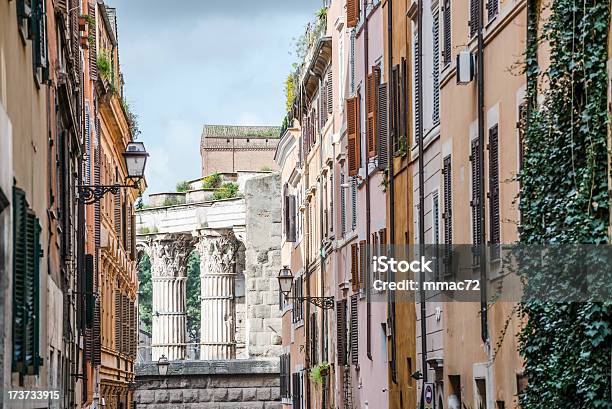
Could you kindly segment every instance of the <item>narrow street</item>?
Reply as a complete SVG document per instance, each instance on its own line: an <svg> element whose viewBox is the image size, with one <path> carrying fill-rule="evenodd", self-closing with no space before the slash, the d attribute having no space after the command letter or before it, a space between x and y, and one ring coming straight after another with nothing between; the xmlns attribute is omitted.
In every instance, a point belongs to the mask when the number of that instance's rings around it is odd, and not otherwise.
<svg viewBox="0 0 612 409"><path fill-rule="evenodd" d="M200 1L165 2L145 0L0 0L0 409L541 409L612 409L612 52L610 0L402 0Z"/></svg>

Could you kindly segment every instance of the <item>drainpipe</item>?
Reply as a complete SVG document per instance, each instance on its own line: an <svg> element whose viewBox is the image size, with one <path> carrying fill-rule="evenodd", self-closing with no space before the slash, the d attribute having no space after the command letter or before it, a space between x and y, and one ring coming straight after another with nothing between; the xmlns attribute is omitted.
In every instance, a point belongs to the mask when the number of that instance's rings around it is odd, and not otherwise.
<svg viewBox="0 0 612 409"><path fill-rule="evenodd" d="M370 191L369 160L368 153L369 151L368 138L366 134L365 143L365 179L366 213L366 255L370 254L371 215L370 202ZM365 273L366 309L366 350L368 359L372 360L371 341L371 299L370 276L370 262L366 259ZM364 7L364 81L366 92L366 100L365 104L367 108L368 93L372 91L368 89L367 79L369 67L369 38L368 15L367 3ZM367 134L367 111L366 114L366 124L365 128Z"/></svg>
<svg viewBox="0 0 612 409"><path fill-rule="evenodd" d="M319 250L320 270L320 295L325 296L325 275L323 249L323 243L324 239L323 226L324 214L323 207L324 203L323 198L323 188L324 186L322 174L323 166L323 159L322 155L323 151L323 128L320 120L318 126L320 130L319 135L319 167L320 171L319 178L319 213L320 217L319 221L320 231L320 246ZM322 361L327 360L327 353L323 353L326 349L326 343L323 334L325 330L326 316L326 310L322 309L321 312L321 329L320 344ZM322 97L321 92L323 84L323 80L320 75L316 75L319 80L319 98ZM323 113L320 109L319 113L321 119Z"/></svg>
<svg viewBox="0 0 612 409"><path fill-rule="evenodd" d="M424 211L425 200L424 183L424 143L423 126L422 81L423 75L422 71L423 29L423 0L418 0L417 8L417 51L420 63L416 73L419 85L416 90L419 103L419 107L417 111L418 123L418 155L419 205L419 255L424 254L425 232L424 226L425 222ZM426 315L425 292L423 286L425 279L425 272L421 269L419 276L420 310L421 346L421 353L422 377L420 407L424 409L424 384L428 381L427 358L427 336Z"/></svg>
<svg viewBox="0 0 612 409"><path fill-rule="evenodd" d="M390 125L391 132L390 133L391 137L387 138L388 170L388 185L389 207L389 241L391 252L390 257L394 257L395 233L395 213L394 202L395 198L394 185L394 140L396 136L396 130ZM394 292L388 292L388 309L387 313L388 319L388 323L391 327L391 375L393 383L397 383L396 341L395 334L395 311ZM388 36L388 77L387 82L389 90L388 95L390 100L394 100L394 95L395 89L391 89L391 80L393 73L393 42L392 38L393 32L393 23L392 0L387 0L388 22L387 34ZM391 271L389 275L391 282L395 281L395 274Z"/></svg>
<svg viewBox="0 0 612 409"><path fill-rule="evenodd" d="M488 327L487 284L486 234L485 224L486 220L485 213L485 195L484 191L485 187L484 175L485 169L484 163L485 157L485 111L484 90L485 86L484 81L484 40L483 36L484 8L483 2L479 2L479 11L477 41L477 85L478 109L479 171L481 176L479 180L479 194L478 203L481 220L480 253L480 275L481 289L480 296L481 338L484 343L484 347L488 357L486 391L487 397L486 408L494 408L494 383L493 360L493 352L490 343L490 339L488 331Z"/></svg>
<svg viewBox="0 0 612 409"><path fill-rule="evenodd" d="M310 296L310 273L309 268L310 260L309 253L310 247L309 242L310 238L309 221L310 223L309 211L305 211L304 236L303 240L305 249L304 254L304 277L306 277L305 284L306 289L305 294L306 298ZM310 344L309 334L310 328L310 322L309 318L310 314L310 303L306 302L303 303L305 311L303 319L305 336L304 335L306 353L304 355L304 363L305 368L310 368L310 356L309 358ZM306 407L310 409L310 383L307 378L305 383L306 389ZM304 151L303 159L304 175L304 180L308 182L309 172L306 162L307 152ZM300 107L300 116L302 119L301 123L303 124L303 107ZM301 100L302 102L304 97L303 90L303 86L300 87L302 96ZM303 125L302 128L302 135L304 138L303 131ZM308 187L304 185L306 189Z"/></svg>

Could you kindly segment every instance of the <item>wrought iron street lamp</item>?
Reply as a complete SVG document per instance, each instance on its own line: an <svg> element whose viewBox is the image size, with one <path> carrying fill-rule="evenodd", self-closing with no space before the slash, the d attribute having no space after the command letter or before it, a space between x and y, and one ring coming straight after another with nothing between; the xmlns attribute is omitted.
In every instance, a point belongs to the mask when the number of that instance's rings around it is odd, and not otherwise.
<svg viewBox="0 0 612 409"><path fill-rule="evenodd" d="M140 182L144 177L145 166L149 155L146 151L143 142L131 142L127 145L126 150L123 154L127 169L127 184L101 185L80 185L78 188L79 195L78 200L84 204L92 204L97 202L103 198L108 193L117 194L121 188L127 188L140 189Z"/></svg>
<svg viewBox="0 0 612 409"><path fill-rule="evenodd" d="M170 363L163 353L157 363L158 370L158 374L161 376L166 376Z"/></svg>
<svg viewBox="0 0 612 409"><path fill-rule="evenodd" d="M288 266L284 266L280 270L277 278L279 282L279 291L284 295L286 299L292 299L300 301L306 301L316 306L325 310L334 309L334 297L330 296L325 297L301 296L294 297L289 295L292 290L294 276Z"/></svg>

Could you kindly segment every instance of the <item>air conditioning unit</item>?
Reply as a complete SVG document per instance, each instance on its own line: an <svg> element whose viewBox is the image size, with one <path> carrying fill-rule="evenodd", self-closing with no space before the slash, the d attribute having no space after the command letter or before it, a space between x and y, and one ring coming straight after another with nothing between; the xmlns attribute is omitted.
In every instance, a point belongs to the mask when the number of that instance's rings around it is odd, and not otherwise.
<svg viewBox="0 0 612 409"><path fill-rule="evenodd" d="M462 51L458 53L456 58L457 76L457 84L462 85L468 84L474 79L475 71L474 57L472 53L468 51Z"/></svg>

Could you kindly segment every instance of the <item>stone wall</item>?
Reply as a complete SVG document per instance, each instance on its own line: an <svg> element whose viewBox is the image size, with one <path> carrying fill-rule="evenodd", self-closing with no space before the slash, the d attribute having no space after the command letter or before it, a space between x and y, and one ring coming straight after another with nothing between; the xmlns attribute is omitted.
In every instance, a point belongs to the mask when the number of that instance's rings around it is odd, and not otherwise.
<svg viewBox="0 0 612 409"><path fill-rule="evenodd" d="M281 188L280 177L278 173L274 173L256 177L247 181L245 187L246 219L246 234L245 247L246 265L245 271L246 293L246 322L248 337L248 357L266 357L279 356L282 352L281 341L282 325L279 307L278 282L277 277L281 264L280 246L282 230L281 197Z"/></svg>
<svg viewBox="0 0 612 409"><path fill-rule="evenodd" d="M138 409L280 409L279 366L278 360L227 360L223 361L177 361L170 364L167 376L160 377L155 363L137 364L136 369L136 389L134 397Z"/></svg>

